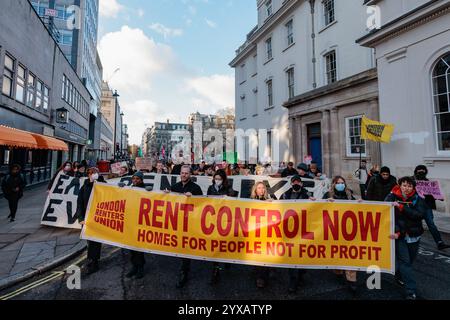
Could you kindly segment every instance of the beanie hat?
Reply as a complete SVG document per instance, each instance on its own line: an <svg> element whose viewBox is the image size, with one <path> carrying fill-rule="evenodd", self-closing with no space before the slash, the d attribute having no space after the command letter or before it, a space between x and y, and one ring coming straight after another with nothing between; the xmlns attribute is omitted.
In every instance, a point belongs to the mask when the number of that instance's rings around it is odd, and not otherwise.
<svg viewBox="0 0 450 320"><path fill-rule="evenodd" d="M144 179L144 174L141 172L140 171L136 172L133 176L133 177L137 177L143 181Z"/></svg>
<svg viewBox="0 0 450 320"><path fill-rule="evenodd" d="M380 174L385 173L391 174L391 172L389 168L387 167L382 167L380 171Z"/></svg>
<svg viewBox="0 0 450 320"><path fill-rule="evenodd" d="M305 171L305 172L308 171L308 167L307 164L303 163L301 163L297 166L297 170L298 169Z"/></svg>

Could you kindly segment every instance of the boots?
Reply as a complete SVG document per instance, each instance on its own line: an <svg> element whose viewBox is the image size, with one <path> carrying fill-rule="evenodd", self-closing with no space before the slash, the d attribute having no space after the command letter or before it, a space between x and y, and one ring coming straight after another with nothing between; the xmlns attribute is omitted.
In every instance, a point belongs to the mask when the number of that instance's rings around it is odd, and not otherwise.
<svg viewBox="0 0 450 320"><path fill-rule="evenodd" d="M89 260L87 264L87 269L86 274L89 275L93 274L99 271L99 265L97 260Z"/></svg>

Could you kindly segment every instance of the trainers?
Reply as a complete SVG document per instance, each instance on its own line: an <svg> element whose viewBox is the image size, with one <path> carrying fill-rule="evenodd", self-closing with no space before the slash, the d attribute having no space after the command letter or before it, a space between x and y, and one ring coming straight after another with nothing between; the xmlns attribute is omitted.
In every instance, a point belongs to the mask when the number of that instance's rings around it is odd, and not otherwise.
<svg viewBox="0 0 450 320"><path fill-rule="evenodd" d="M444 242L440 242L438 245L438 250L442 250L440 251L450 248L450 245L445 244Z"/></svg>
<svg viewBox="0 0 450 320"><path fill-rule="evenodd" d="M133 266L131 270L126 274L126 278L131 278L137 274L138 270L139 269L135 266Z"/></svg>
<svg viewBox="0 0 450 320"><path fill-rule="evenodd" d="M177 283L175 287L179 289L184 287L188 280L188 273L184 271L181 271L178 277Z"/></svg>
<svg viewBox="0 0 450 320"><path fill-rule="evenodd" d="M416 294L408 294L406 298L406 300L416 300L417 298Z"/></svg>
<svg viewBox="0 0 450 320"><path fill-rule="evenodd" d="M395 278L394 278L396 282L398 285L403 287L405 284L405 282L399 277L395 276Z"/></svg>
<svg viewBox="0 0 450 320"><path fill-rule="evenodd" d="M87 269L86 274L89 275L93 274L99 271L99 267L98 262L92 262L87 265Z"/></svg>

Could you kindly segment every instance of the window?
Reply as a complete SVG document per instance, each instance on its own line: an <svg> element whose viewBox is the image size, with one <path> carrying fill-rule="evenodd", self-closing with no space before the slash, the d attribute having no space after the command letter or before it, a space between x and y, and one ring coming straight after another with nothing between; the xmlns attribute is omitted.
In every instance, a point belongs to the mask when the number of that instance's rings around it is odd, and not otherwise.
<svg viewBox="0 0 450 320"><path fill-rule="evenodd" d="M266 46L267 60L269 60L273 58L272 49L272 38L270 38L266 40Z"/></svg>
<svg viewBox="0 0 450 320"><path fill-rule="evenodd" d="M64 75L63 74L62 90L62 96L61 96L63 100L65 99L66 87L66 76Z"/></svg>
<svg viewBox="0 0 450 320"><path fill-rule="evenodd" d="M14 59L9 56L10 55L5 55L4 71L3 78L2 92L6 95L11 97L13 92L12 91L13 87L14 71Z"/></svg>
<svg viewBox="0 0 450 320"><path fill-rule="evenodd" d="M49 88L45 86L44 89L43 107L43 108L45 111L48 110L49 102Z"/></svg>
<svg viewBox="0 0 450 320"><path fill-rule="evenodd" d="M274 81L270 80L268 81L267 82L267 87L268 103L268 107L272 107L273 105L273 82Z"/></svg>
<svg viewBox="0 0 450 320"><path fill-rule="evenodd" d="M450 52L442 58L441 58L434 69L433 76L433 87L434 109L434 115L436 126L437 143L439 151L450 152Z"/></svg>
<svg viewBox="0 0 450 320"><path fill-rule="evenodd" d="M267 0L265 4L266 8L267 17L270 17L272 14L273 13L272 0Z"/></svg>
<svg viewBox="0 0 450 320"><path fill-rule="evenodd" d="M286 27L287 35L287 44L288 46L294 43L293 30L293 20L291 20L284 26Z"/></svg>
<svg viewBox="0 0 450 320"><path fill-rule="evenodd" d="M292 99L295 95L295 83L294 72L294 68L290 68L287 72L288 84L288 95L289 99Z"/></svg>
<svg viewBox="0 0 450 320"><path fill-rule="evenodd" d="M27 88L27 94L26 105L30 107L34 107L35 90L36 82L36 78L33 74L29 73L28 75Z"/></svg>
<svg viewBox="0 0 450 320"><path fill-rule="evenodd" d="M359 156L361 151L362 156L366 156L366 145L365 140L361 140L361 130L362 116L358 116L356 117L346 118L346 131L347 143L346 141L347 149L347 156L351 157L354 156ZM361 148L361 150L358 149Z"/></svg>
<svg viewBox="0 0 450 320"><path fill-rule="evenodd" d="M26 72L25 68L19 65L18 67L16 85L16 100L21 102L24 103L25 86Z"/></svg>
<svg viewBox="0 0 450 320"><path fill-rule="evenodd" d="M332 50L334 51L332 51L325 55L326 78L327 84L329 84L333 83L337 81L337 70L336 55L336 51Z"/></svg>
<svg viewBox="0 0 450 320"><path fill-rule="evenodd" d="M335 9L334 0L324 0L323 2L324 16L324 21L326 27L328 25L335 21Z"/></svg>
<svg viewBox="0 0 450 320"><path fill-rule="evenodd" d="M42 101L44 86L42 82L41 81L37 81L36 92L36 104L35 102L36 108L41 108L42 106Z"/></svg>

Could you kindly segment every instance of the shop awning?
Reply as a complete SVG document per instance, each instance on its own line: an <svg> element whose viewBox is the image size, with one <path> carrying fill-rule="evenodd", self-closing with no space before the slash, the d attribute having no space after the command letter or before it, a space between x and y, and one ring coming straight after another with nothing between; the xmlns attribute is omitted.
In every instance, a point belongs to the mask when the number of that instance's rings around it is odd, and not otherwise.
<svg viewBox="0 0 450 320"><path fill-rule="evenodd" d="M36 140L33 135L29 132L24 131L0 125L0 145L12 147L25 148L35 149L39 148L38 144Z"/></svg>
<svg viewBox="0 0 450 320"><path fill-rule="evenodd" d="M53 150L56 151L69 151L68 147L66 143L58 139L51 137L33 133L32 134L36 140L39 149Z"/></svg>
<svg viewBox="0 0 450 320"><path fill-rule="evenodd" d="M51 137L21 130L1 125L0 126L0 145L12 147L34 149L39 149L61 151L68 151L68 147L66 143L58 139Z"/></svg>

